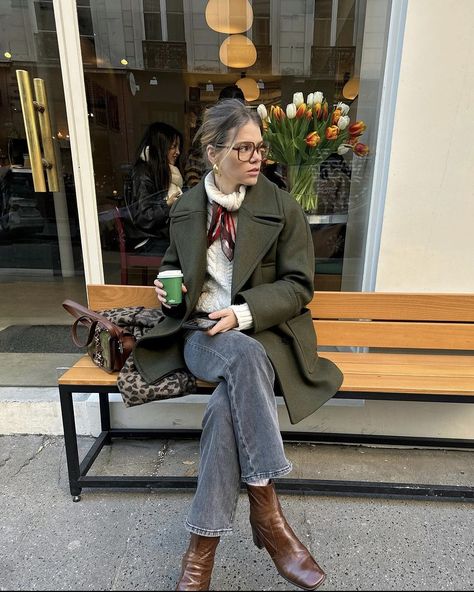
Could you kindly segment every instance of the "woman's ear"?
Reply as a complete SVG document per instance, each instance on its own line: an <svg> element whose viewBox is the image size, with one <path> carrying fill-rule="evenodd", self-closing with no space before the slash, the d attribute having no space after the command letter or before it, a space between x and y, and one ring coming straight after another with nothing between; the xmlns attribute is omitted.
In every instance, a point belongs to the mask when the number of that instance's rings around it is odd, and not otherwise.
<svg viewBox="0 0 474 592"><path fill-rule="evenodd" d="M208 159L211 164L214 164L216 160L216 151L214 146L210 145L209 144L206 148L206 152L207 156Z"/></svg>

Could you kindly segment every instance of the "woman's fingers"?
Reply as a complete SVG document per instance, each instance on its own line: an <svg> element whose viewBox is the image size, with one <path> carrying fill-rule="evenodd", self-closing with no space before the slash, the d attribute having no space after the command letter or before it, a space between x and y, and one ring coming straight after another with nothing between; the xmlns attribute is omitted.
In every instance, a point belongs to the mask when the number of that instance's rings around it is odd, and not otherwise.
<svg viewBox="0 0 474 592"><path fill-rule="evenodd" d="M215 311L209 314L209 318L214 319L219 319L217 324L209 330L207 331L208 335L212 336L232 329L238 326L237 317L232 309L221 309L223 310Z"/></svg>
<svg viewBox="0 0 474 592"><path fill-rule="evenodd" d="M167 293L163 288L163 284L157 279L154 280L155 290L158 299L162 305L170 309L170 305L166 304L167 300L166 299ZM182 291L183 293L187 293L187 289L185 285L183 283L182 286Z"/></svg>

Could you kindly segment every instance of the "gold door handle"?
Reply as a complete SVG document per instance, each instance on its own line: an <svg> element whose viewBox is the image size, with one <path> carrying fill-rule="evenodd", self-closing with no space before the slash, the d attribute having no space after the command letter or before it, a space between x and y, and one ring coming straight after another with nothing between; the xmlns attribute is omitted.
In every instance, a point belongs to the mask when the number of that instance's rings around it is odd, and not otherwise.
<svg viewBox="0 0 474 592"><path fill-rule="evenodd" d="M33 96L31 84L28 71L22 70L17 70L16 73L19 89L19 93L26 134L33 178L34 188L36 192L46 192L46 185L44 176L41 151L35 109L33 102Z"/></svg>
<svg viewBox="0 0 474 592"><path fill-rule="evenodd" d="M35 77L34 82L34 86L36 99L35 106L38 112L38 117L40 125L44 155L44 165L46 169L49 191L55 192L59 191L59 182L54 148L47 96L44 80Z"/></svg>
<svg viewBox="0 0 474 592"><path fill-rule="evenodd" d="M59 182L47 99L44 83L43 79L34 79L35 95L34 99L28 71L18 69L16 73L23 116L32 171L34 188L36 192L47 192L44 171L46 167L49 187L49 191L55 192L59 191ZM42 156L36 113L38 113L44 156Z"/></svg>

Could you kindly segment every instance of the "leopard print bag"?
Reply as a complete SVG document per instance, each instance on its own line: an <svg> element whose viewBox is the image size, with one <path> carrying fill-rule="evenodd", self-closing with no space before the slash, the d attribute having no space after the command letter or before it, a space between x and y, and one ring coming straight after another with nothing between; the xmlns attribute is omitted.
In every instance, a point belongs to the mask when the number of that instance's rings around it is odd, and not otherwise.
<svg viewBox="0 0 474 592"><path fill-rule="evenodd" d="M155 384L146 383L136 368L132 354L127 359L119 374L117 381L117 386L121 394L125 406L130 407L154 401L177 397L196 392L196 379L186 368L179 369L162 378ZM100 311L100 313L118 326L125 328L138 340L160 321L164 316L161 310L153 308L137 307L124 307Z"/></svg>

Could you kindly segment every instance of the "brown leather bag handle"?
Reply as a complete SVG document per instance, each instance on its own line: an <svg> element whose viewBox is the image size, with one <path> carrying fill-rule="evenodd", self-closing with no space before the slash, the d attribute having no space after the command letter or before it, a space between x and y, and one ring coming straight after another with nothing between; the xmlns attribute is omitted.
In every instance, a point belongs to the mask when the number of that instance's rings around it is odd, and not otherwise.
<svg viewBox="0 0 474 592"><path fill-rule="evenodd" d="M66 311L77 318L72 327L72 337L75 344L79 347L83 347L90 344L94 336L94 332L97 324L103 325L104 329L108 330L111 336L121 341L125 335L129 335L130 334L110 321L105 317L86 307L74 301L67 299L62 304ZM79 324L82 324L89 327L89 334L86 344L81 344L77 335L77 328Z"/></svg>

